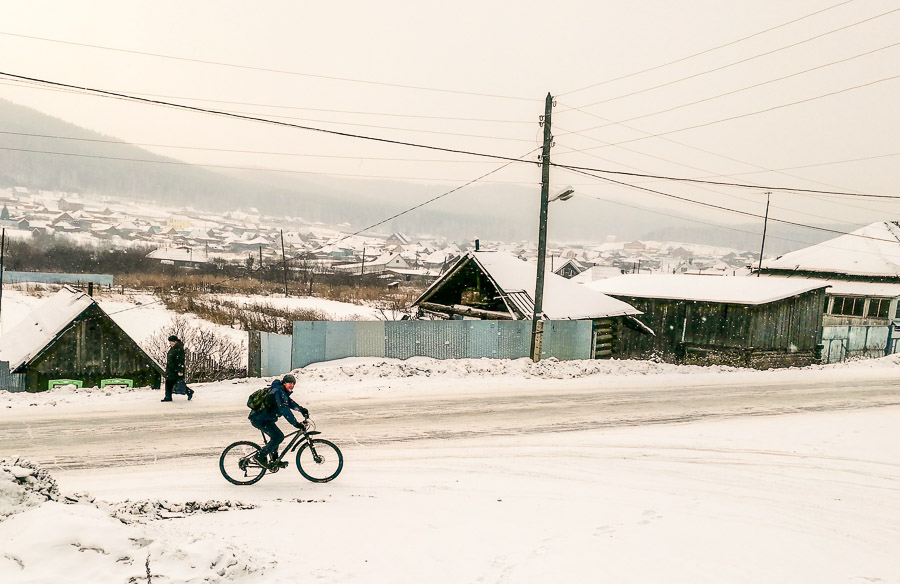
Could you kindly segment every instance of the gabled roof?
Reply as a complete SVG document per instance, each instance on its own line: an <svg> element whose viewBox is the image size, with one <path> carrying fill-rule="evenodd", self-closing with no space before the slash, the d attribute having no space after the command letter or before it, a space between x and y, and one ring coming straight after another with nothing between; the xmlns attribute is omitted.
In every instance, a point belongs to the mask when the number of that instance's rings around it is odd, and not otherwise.
<svg viewBox="0 0 900 584"><path fill-rule="evenodd" d="M827 287L826 283L818 281L782 278L771 278L689 275L663 274L630 274L586 283L582 286L611 295L630 297L713 302L733 304L758 305L773 302L814 290Z"/></svg>
<svg viewBox="0 0 900 584"><path fill-rule="evenodd" d="M0 337L0 360L9 361L10 371L14 371L23 364L35 357L67 327L69 323L95 302L93 298L84 293L69 287L65 287L58 292L40 302L30 314L14 328Z"/></svg>
<svg viewBox="0 0 900 584"><path fill-rule="evenodd" d="M763 270L784 270L818 272L825 274L843 274L857 276L888 277L900 277L900 221L883 221L874 223L848 234L799 250L785 254L773 260L763 261L762 266Z"/></svg>
<svg viewBox="0 0 900 584"><path fill-rule="evenodd" d="M463 255L451 269L446 272L444 277L435 282L419 297L414 304L426 297L435 289L455 274L458 268L468 261L473 261L492 282L509 307L522 315L532 315L534 308L533 296L536 286L537 264L523 261L505 252L489 251L470 251ZM543 313L551 320L584 319L643 314L638 310L626 303L568 280L548 270L545 271L543 306Z"/></svg>

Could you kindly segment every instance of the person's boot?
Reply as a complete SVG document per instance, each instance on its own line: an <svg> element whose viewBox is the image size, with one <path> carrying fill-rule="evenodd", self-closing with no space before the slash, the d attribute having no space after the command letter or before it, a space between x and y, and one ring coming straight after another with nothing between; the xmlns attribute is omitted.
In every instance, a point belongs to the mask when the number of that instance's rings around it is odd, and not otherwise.
<svg viewBox="0 0 900 584"><path fill-rule="evenodd" d="M173 401L171 393L167 393L163 399L162 398L161 402L171 402Z"/></svg>
<svg viewBox="0 0 900 584"><path fill-rule="evenodd" d="M189 402L192 398L194 394L194 392L192 389L188 388L186 393L187 395L187 399Z"/></svg>

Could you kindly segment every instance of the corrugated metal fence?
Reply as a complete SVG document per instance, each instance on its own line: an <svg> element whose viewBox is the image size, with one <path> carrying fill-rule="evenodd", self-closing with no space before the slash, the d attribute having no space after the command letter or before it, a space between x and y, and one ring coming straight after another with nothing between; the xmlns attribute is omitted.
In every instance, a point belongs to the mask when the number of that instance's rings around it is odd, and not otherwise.
<svg viewBox="0 0 900 584"><path fill-rule="evenodd" d="M290 368L302 367L312 363L351 357L381 357L405 359L415 356L424 356L438 359L487 358L516 359L530 356L531 321L448 320L444 321L387 321L365 322L309 321L295 322L291 346ZM542 358L554 357L563 360L591 358L592 334L592 321L567 321L545 321L542 351ZM272 356L265 354L275 348L271 343L265 349L260 342L260 362L272 362Z"/></svg>

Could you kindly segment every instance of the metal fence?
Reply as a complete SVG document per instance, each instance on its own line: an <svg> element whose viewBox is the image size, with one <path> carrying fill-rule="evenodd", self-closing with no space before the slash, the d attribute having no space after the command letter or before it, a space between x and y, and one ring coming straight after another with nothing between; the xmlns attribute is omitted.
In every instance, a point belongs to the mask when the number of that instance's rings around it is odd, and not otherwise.
<svg viewBox="0 0 900 584"><path fill-rule="evenodd" d="M4 390L14 392L18 392L25 391L25 376L21 374L10 374L9 361L0 361L0 390Z"/></svg>
<svg viewBox="0 0 900 584"><path fill-rule="evenodd" d="M279 375L291 370L292 336L258 331L250 331L249 338L248 375L252 377L259 377Z"/></svg>
<svg viewBox="0 0 900 584"><path fill-rule="evenodd" d="M35 272L25 272L4 270L3 273L4 282L9 283L25 282L38 283L92 283L104 286L112 286L114 279L113 275L105 274L85 274L63 273Z"/></svg>
<svg viewBox="0 0 900 584"><path fill-rule="evenodd" d="M871 358L878 358L895 352L896 343L890 342L891 332L891 326L824 326L823 331L823 340L822 363L829 363L840 362L854 357Z"/></svg>
<svg viewBox="0 0 900 584"><path fill-rule="evenodd" d="M415 356L422 356L440 359L483 358L516 359L530 356L531 321L518 321L447 320L443 321L377 321L373 322L301 321L294 323L290 364L293 369L313 363L351 357L381 357L405 359ZM544 326L542 358L554 357L563 360L591 358L591 321L547 321Z"/></svg>

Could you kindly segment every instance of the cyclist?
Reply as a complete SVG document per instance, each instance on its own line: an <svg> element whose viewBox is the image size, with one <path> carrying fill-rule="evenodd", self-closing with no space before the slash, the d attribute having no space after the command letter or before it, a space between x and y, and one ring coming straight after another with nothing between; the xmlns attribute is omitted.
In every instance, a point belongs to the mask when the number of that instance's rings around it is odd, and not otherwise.
<svg viewBox="0 0 900 584"><path fill-rule="evenodd" d="M291 410L295 410L301 413L305 421L309 416L308 410L294 401L290 396L296 383L296 379L292 374L287 374L280 380L276 379L272 382L267 403L265 408L251 411L248 417L254 427L263 432L268 438L268 442L255 457L256 462L267 469L271 469L276 462L277 456L277 450L284 438L284 434L278 427L276 423L277 419L282 416L296 428L304 428L303 424L297 421ZM267 455L271 455L271 463L266 459Z"/></svg>

